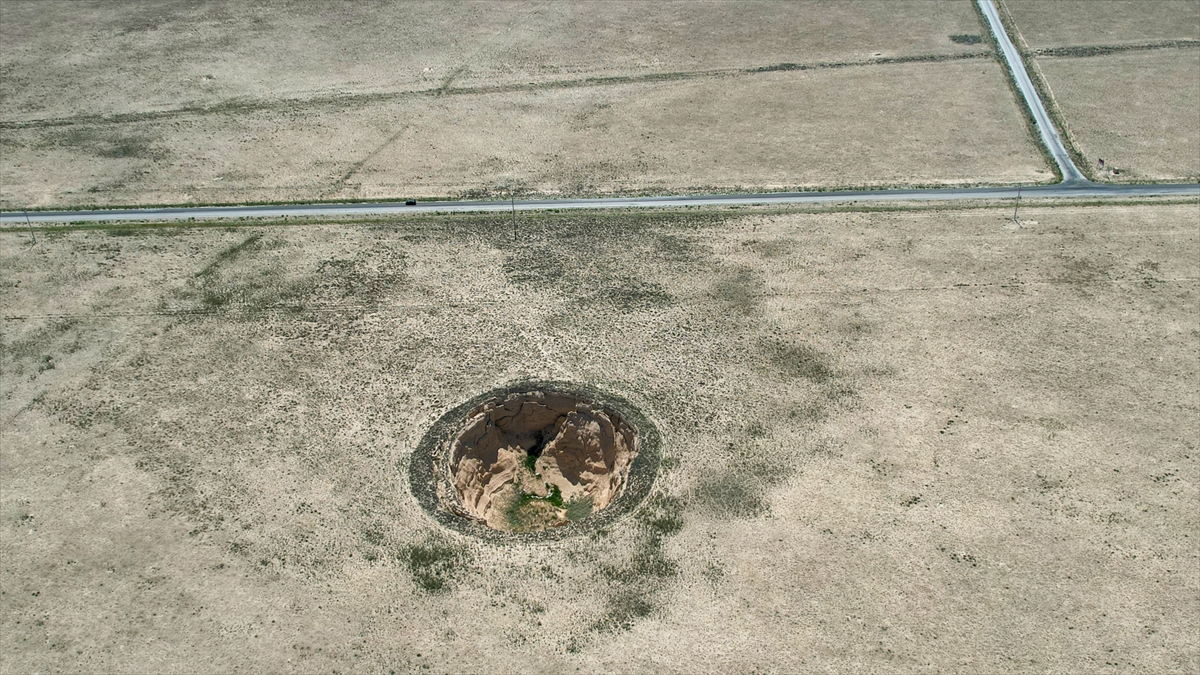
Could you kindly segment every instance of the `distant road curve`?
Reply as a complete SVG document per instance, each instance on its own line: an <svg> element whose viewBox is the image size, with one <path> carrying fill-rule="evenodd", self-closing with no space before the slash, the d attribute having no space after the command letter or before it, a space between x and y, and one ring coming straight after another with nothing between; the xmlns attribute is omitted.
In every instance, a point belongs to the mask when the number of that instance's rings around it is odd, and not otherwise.
<svg viewBox="0 0 1200 675"><path fill-rule="evenodd" d="M410 206L395 202L373 203L190 207L64 211L0 212L0 225L120 221L174 221L317 216L350 216L395 215L408 213L526 211L567 209L647 208L783 204L1012 199L1018 197L1076 199L1124 197L1200 196L1200 184L1115 185L1094 183L1087 180L1074 164L1028 76L1018 51L1004 29L992 0L977 0L1035 119L1042 140L1054 158L1063 177L1060 184L1020 187L948 188L681 196L503 201L460 201L424 202Z"/></svg>
<svg viewBox="0 0 1200 675"><path fill-rule="evenodd" d="M1113 185L1073 181L1048 186L914 189L680 196L500 201L458 201L424 202L411 206L398 202L370 203L187 207L70 211L0 212L0 224L55 223L121 221L174 221L317 216L360 216L423 213L526 211L565 209L591 209L847 203L1014 199L1020 193L1021 197L1071 199L1126 197L1200 196L1200 184Z"/></svg>

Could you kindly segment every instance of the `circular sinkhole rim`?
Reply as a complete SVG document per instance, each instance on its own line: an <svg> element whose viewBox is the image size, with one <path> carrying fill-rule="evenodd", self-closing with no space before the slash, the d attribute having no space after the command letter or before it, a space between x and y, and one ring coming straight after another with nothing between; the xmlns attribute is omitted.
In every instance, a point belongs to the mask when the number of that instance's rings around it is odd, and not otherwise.
<svg viewBox="0 0 1200 675"><path fill-rule="evenodd" d="M657 476L661 457L661 439L657 428L649 418L625 398L589 385L560 381L525 380L508 384L477 395L441 415L427 430L409 459L409 480L411 492L423 509L442 525L462 533L497 542L521 542L548 541L588 534L607 526L636 508L649 493ZM637 443L638 453L631 464L623 492L606 507L581 520L559 526L531 532L508 532L495 529L461 514L465 506L446 503L442 495L457 495L448 470L450 448L454 437L462 431L469 414L490 401L501 400L515 394L539 393L574 397L617 413L632 429Z"/></svg>

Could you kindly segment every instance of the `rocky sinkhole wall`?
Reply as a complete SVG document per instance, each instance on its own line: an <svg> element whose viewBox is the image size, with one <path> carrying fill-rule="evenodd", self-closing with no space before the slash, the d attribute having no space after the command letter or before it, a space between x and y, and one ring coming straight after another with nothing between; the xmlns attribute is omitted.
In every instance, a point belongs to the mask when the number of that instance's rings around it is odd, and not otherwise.
<svg viewBox="0 0 1200 675"><path fill-rule="evenodd" d="M622 493L639 446L634 429L618 413L586 399L568 394L535 391L512 394L487 402L470 413L460 431L451 440L449 469L451 481L467 515L497 530L516 532L538 531L578 521L608 506Z"/></svg>

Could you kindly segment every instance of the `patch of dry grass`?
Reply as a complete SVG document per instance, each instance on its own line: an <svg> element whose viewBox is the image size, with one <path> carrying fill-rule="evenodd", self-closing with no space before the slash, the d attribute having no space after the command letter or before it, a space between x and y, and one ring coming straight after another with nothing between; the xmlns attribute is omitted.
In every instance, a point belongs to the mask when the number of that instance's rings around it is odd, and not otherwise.
<svg viewBox="0 0 1200 675"><path fill-rule="evenodd" d="M369 2L334 7L274 0L251 5L173 0L121 5L99 2L15 0L5 4L0 113L4 120L145 112L234 101L261 101L329 95L413 91L452 85L472 86L757 66L786 62L859 60L874 55L956 54L977 48L952 42L949 35L980 33L969 0L865 1L840 6L816 1L731 3L674 1L636 4L615 0L580 3L509 2L486 0L459 2Z"/></svg>
<svg viewBox="0 0 1200 675"><path fill-rule="evenodd" d="M1052 90L1056 101L1066 118L1076 144L1100 179L1116 182L1141 180L1200 181L1200 79L1200 49L1165 49L1085 58L1038 58L1037 62ZM1116 168L1120 174L1113 174L1099 168L1097 161L1104 158L1107 168Z"/></svg>
<svg viewBox="0 0 1200 675"><path fill-rule="evenodd" d="M1156 0L1152 2L1136 0L1002 0L1004 7L1015 21L1026 44L1031 48L1132 43L1174 39L1200 39L1200 5L1191 0Z"/></svg>
<svg viewBox="0 0 1200 675"><path fill-rule="evenodd" d="M114 8L76 3L9 3L0 58L5 74L0 102L0 204L5 208L60 206L497 195L508 190L557 195L1037 181L1051 175L1024 128L1001 69L971 37L984 33L968 0L949 2L869 3L542 3L376 4L334 9L266 3L249 7L162 3Z"/></svg>
<svg viewBox="0 0 1200 675"><path fill-rule="evenodd" d="M1069 139L1082 156L1082 169L1097 180L1115 182L1162 181L1194 181L1200 178L1200 115L1196 103L1200 98L1200 6L1194 2L1139 2L1126 0L1033 2L1026 0L1003 0L1004 12L1019 44L1034 51L1025 58L1043 82L1043 93L1063 115Z"/></svg>
<svg viewBox="0 0 1200 675"><path fill-rule="evenodd" d="M243 117L201 116L180 120L119 124L123 134L170 154L166 159L104 156L92 146L60 143L61 128L6 130L11 147L4 155L2 195L5 206L287 200L309 199L504 195L512 187L527 193L570 195L606 193L784 189L838 186L1035 181L1050 177L992 58L965 61L897 64L807 71L788 71L597 87L410 98L345 109L327 107L261 112Z"/></svg>

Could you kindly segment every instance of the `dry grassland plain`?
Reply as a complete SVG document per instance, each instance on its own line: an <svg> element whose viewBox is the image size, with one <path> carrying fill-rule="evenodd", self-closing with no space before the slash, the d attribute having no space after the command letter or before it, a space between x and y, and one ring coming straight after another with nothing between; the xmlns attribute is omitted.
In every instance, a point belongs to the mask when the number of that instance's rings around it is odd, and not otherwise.
<svg viewBox="0 0 1200 675"><path fill-rule="evenodd" d="M0 204L5 208L127 204L501 195L511 190L552 195L1048 181L1053 176L1025 127L1022 111L986 41L975 45L961 37L988 35L969 0L923 2L786 3L556 3L356 4L334 10L307 4L148 3L115 8L105 3L5 2L0 45L0 142Z"/></svg>
<svg viewBox="0 0 1200 675"><path fill-rule="evenodd" d="M1200 43L1200 2L1144 2L1003 0L1003 6L1022 47L1036 52L1026 60L1044 80L1043 91L1062 112L1070 138L1085 161L1084 169L1093 179L1115 182L1200 181ZM1097 166L1100 158L1121 172L1113 175Z"/></svg>
<svg viewBox="0 0 1200 675"><path fill-rule="evenodd" d="M1006 209L825 213L735 211L549 214L521 218L515 240L504 217L447 217L361 224L56 231L0 233L4 340L0 465L4 478L0 534L0 671L13 672L248 670L496 672L1196 672L1200 667L1200 451L1197 205L1028 208L1019 230ZM533 544L493 544L443 529L409 495L408 456L430 423L457 403L507 382L531 378L585 382L625 396L656 422L663 439L661 475L641 508L590 536Z"/></svg>
<svg viewBox="0 0 1200 675"><path fill-rule="evenodd" d="M1022 37L1028 47L1036 49L1053 47L1134 44L1173 39L1200 39L1200 7L1192 0L1157 0L1150 2L1139 0L1055 0L1048 2L1037 0L1001 0L1002 4L1017 22Z"/></svg>

